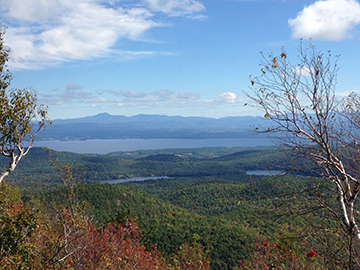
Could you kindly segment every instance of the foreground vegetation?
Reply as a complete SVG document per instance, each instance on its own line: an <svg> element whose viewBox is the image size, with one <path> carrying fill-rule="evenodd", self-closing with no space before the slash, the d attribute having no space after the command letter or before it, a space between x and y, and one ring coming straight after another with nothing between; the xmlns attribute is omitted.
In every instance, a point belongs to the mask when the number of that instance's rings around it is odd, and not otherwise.
<svg viewBox="0 0 360 270"><path fill-rule="evenodd" d="M357 217L359 210L356 200L360 191L359 162L359 142L360 96L354 92L338 103L335 91L337 70L337 56L333 65L330 51L326 57L311 44L308 49L299 48L299 64L292 65L283 49L279 56L263 55L260 77L250 78L253 93L247 96L264 111L264 117L270 119L274 125L258 131L265 133L276 133L283 138L283 146L292 151L280 152L274 149L265 151L253 149L200 158L191 153L155 153L148 155L137 153L129 159L118 153L107 156L83 156L58 152L59 158L50 154L51 167L44 165L49 158L43 150L34 151L33 159L14 175L11 183L27 188L21 196L19 188L4 184L4 179L18 167L19 161L29 153L35 138L50 123L47 117L47 108L37 103L36 93L25 89L8 90L12 76L6 65L11 51L3 43L4 27L0 28L0 100L1 104L0 131L0 162L4 168L0 174L0 266L4 269L210 269L360 269L360 231ZM164 181L118 186L89 183L105 179L126 178L143 175L165 175L173 177ZM282 176L267 178L249 178L244 170L284 168L288 171L292 167L308 176ZM77 184L75 180L85 172L83 184ZM74 161L79 160L79 171L75 174ZM305 68L307 72L294 72ZM317 174L320 178L312 179Z"/></svg>
<svg viewBox="0 0 360 270"><path fill-rule="evenodd" d="M6 265L5 269L30 269L29 265L35 265L37 269L132 269L202 269L268 269L263 267L274 265L280 269L321 269L324 260L337 261L332 269L341 269L341 251L336 259L320 241L326 241L335 248L341 248L332 237L336 230L335 224L329 224L335 230L324 235L321 227L327 222L331 223L321 209L316 208L316 196L328 196L326 189L302 193L297 192L311 187L311 179L301 176L284 176L266 177L245 175L245 169L268 169L275 160L281 169L289 162L288 155L275 149L245 148L238 149L208 148L207 149L161 150L154 152L115 153L105 156L90 156L67 153L49 153L41 149L33 149L31 162L22 162L11 181L19 180L20 176L31 181L17 181L25 190L2 185L2 216L1 239L2 265ZM181 170L184 165L183 175L166 179L110 185L97 182L95 176L107 175L147 176L159 170L167 175L177 175ZM190 168L196 168L196 173L190 175ZM304 209L309 209L305 214L300 212ZM132 157L124 160L124 155ZM90 173L82 173L90 168Z"/></svg>

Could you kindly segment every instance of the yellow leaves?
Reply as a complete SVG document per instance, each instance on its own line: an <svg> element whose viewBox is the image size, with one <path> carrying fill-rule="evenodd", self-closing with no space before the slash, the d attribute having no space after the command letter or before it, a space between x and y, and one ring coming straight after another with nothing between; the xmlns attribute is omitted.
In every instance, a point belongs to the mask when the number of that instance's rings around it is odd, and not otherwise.
<svg viewBox="0 0 360 270"><path fill-rule="evenodd" d="M263 116L266 118L270 118L270 114L268 113L267 113Z"/></svg>
<svg viewBox="0 0 360 270"><path fill-rule="evenodd" d="M270 61L274 64L272 64L272 68L276 68L279 67L277 61L276 57L275 57Z"/></svg>
<svg viewBox="0 0 360 270"><path fill-rule="evenodd" d="M282 52L280 56L282 58L287 58L287 54L284 52Z"/></svg>

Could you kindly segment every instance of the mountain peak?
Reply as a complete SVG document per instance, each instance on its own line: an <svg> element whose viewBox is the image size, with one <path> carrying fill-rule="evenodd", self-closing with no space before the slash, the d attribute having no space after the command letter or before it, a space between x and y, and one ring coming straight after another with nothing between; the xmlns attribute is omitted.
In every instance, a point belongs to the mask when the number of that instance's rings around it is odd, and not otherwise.
<svg viewBox="0 0 360 270"><path fill-rule="evenodd" d="M108 114L110 113L104 112L102 113L100 113L93 116L94 117L110 117L113 115Z"/></svg>

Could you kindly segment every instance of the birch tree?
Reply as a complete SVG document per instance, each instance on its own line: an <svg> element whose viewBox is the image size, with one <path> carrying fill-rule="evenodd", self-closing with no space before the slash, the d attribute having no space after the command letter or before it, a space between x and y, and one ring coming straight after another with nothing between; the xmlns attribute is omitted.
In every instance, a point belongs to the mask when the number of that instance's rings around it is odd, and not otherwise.
<svg viewBox="0 0 360 270"><path fill-rule="evenodd" d="M270 121L269 127L263 128L261 132L275 134L281 139L280 143L298 157L307 159L312 166L295 168L301 171L316 174L331 185L330 191L337 196L337 208L330 203L328 198L320 198L318 200L322 208L327 210L338 223L349 242L348 256L348 268L353 270L353 264L360 269L360 233L358 220L355 207L360 188L359 164L360 160L360 141L359 137L360 125L360 96L352 92L346 99L338 100L335 94L335 89L337 84L338 62L338 56L332 56L330 51L323 53L310 43L305 49L301 43L298 52L298 64L292 64L286 51L282 49L279 55L266 55L261 52L262 60L260 65L261 75L257 77L250 77L251 91L245 93Z"/></svg>
<svg viewBox="0 0 360 270"><path fill-rule="evenodd" d="M29 151L33 145L35 136L46 127L49 122L47 115L47 107L37 104L37 95L32 91L25 89L9 89L12 77L11 73L7 68L7 63L9 60L10 49L4 44L3 38L5 33L5 27L0 28L0 107L0 154L10 159L9 164L0 175L0 183L15 169L19 162Z"/></svg>

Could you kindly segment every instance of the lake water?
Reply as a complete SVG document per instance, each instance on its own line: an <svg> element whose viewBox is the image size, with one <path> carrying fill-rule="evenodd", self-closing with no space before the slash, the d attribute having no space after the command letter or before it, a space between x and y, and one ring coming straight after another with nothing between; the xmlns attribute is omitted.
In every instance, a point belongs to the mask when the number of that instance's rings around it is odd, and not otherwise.
<svg viewBox="0 0 360 270"><path fill-rule="evenodd" d="M98 182L104 183L115 184L129 182L138 182L150 180L169 179L171 178L167 176L150 176L148 177L136 177L125 179L115 179L105 180L101 180ZM248 175L267 176L272 176L281 175L285 174L285 171L279 170L250 170L246 171L247 176Z"/></svg>
<svg viewBox="0 0 360 270"><path fill-rule="evenodd" d="M167 176L150 176L148 177L136 177L125 179L115 179L105 180L101 180L98 182L104 183L115 184L129 182L138 182L150 180L169 179L171 178ZM285 172L281 170L250 170L246 171L247 176L248 175L267 176L272 176L281 175L285 174Z"/></svg>
<svg viewBox="0 0 360 270"><path fill-rule="evenodd" d="M249 138L230 138L208 139L101 139L77 141L60 141L56 140L48 141L34 141L34 147L46 147L53 150L73 152L83 154L106 154L111 152L124 151L149 150L177 148L191 148L214 147L242 147L269 146L274 144L274 141L268 138L255 137Z"/></svg>
<svg viewBox="0 0 360 270"><path fill-rule="evenodd" d="M125 179L117 179L105 180L101 180L98 182L104 183L115 184L129 182L135 182L151 180L165 179L169 179L171 177L163 176L152 176L148 177L136 177Z"/></svg>
<svg viewBox="0 0 360 270"><path fill-rule="evenodd" d="M285 171L281 170L250 170L246 171L246 174L249 175L266 176L270 176L283 175L285 174Z"/></svg>

